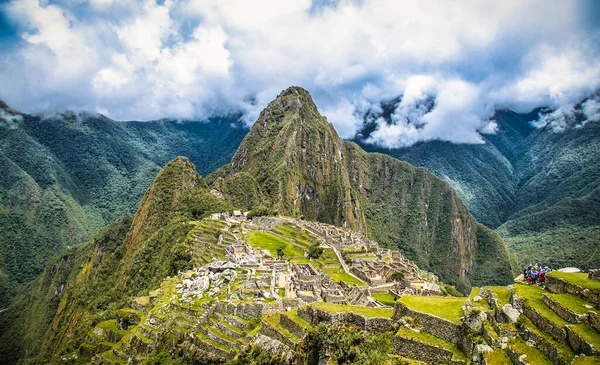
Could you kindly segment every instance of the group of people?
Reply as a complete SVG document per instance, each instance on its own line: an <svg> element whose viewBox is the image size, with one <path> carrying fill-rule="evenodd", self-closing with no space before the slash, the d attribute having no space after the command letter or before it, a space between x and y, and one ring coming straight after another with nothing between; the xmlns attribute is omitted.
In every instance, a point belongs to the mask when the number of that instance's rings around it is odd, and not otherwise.
<svg viewBox="0 0 600 365"><path fill-rule="evenodd" d="M546 276L547 273L551 271L549 267L536 264L535 265L531 265L527 267L527 268L523 270L524 280L529 284L535 284L544 285Z"/></svg>

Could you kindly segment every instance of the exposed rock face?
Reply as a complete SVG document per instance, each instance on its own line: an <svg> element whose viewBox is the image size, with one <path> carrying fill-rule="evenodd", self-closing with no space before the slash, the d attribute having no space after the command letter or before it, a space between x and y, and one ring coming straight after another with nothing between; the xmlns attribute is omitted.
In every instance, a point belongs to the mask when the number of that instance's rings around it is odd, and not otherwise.
<svg viewBox="0 0 600 365"><path fill-rule="evenodd" d="M502 308L502 312L506 319L507 319L508 323L516 323L518 319L520 314L518 310L513 308L511 304L505 304Z"/></svg>
<svg viewBox="0 0 600 365"><path fill-rule="evenodd" d="M264 109L229 164L209 177L209 182L228 178L244 172L254 177L279 213L346 227L365 233L384 246L397 247L421 268L435 273L443 280L466 292L474 279L478 284L484 281L506 284L512 277L508 252L498 235L477 223L449 184L437 178L426 170L381 154L367 153L356 144L343 141L326 118L320 115L308 92L300 87L291 87L283 92Z"/></svg>

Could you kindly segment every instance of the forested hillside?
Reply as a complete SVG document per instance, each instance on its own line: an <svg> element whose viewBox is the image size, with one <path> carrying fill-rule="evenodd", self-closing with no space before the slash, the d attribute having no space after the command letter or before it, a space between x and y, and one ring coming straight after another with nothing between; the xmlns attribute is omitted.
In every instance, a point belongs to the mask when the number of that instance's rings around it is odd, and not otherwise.
<svg viewBox="0 0 600 365"><path fill-rule="evenodd" d="M120 217L134 212L143 193L162 166L177 155L187 155L196 165L200 174L207 174L228 162L248 129L235 117L213 118L207 121L180 122L171 120L144 122L117 122L100 115L69 112L46 118L19 113L0 102L0 209L0 308L5 306L20 287L41 273L49 257L67 246L85 242L102 227Z"/></svg>
<svg viewBox="0 0 600 365"><path fill-rule="evenodd" d="M586 118L579 103L565 128L559 130L550 125L536 127L532 124L549 111L538 109L524 115L507 110L497 111L493 119L498 123L496 134L483 135L485 144L457 144L440 141L423 142L406 148L385 148L366 142L375 127L367 120L355 140L366 150L380 152L428 169L451 184L476 218L486 226L497 229L507 242L518 263L523 265L538 261L554 266L571 265L587 268L600 266L600 253L596 252L600 237L600 207L598 203L600 134L600 127L597 122L584 122ZM391 122L390 116L400 99L396 99L383 108L383 113L379 115Z"/></svg>

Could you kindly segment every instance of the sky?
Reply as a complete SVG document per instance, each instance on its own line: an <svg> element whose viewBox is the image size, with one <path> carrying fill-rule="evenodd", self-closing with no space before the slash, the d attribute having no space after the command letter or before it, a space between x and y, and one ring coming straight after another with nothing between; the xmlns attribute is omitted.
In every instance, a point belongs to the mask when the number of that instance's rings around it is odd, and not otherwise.
<svg viewBox="0 0 600 365"><path fill-rule="evenodd" d="M600 1L555 0L449 1L291 0L241 1L221 0L89 0L0 0L0 98L16 109L26 112L49 114L67 109L97 112L116 120L203 119L212 115L242 112L247 123L252 125L261 110L284 89L295 84L308 89L320 110L343 138L351 138L358 131L367 110L377 110L381 102L405 95L392 116L392 125L377 119L377 128L369 141L390 147L407 146L417 142L437 139L461 143L483 143L481 133L494 133L497 128L492 112L503 107L524 113L541 106L565 111L600 88ZM436 101L432 111L421 106L427 98ZM598 116L598 103L588 107Z"/></svg>

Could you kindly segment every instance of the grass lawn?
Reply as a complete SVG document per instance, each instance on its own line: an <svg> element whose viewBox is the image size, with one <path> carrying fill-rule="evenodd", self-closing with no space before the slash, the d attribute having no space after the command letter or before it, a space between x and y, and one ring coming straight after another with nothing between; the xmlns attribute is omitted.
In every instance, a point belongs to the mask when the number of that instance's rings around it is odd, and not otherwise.
<svg viewBox="0 0 600 365"><path fill-rule="evenodd" d="M390 293L386 292L387 293L372 293L372 297L378 301L383 304L388 305L393 307L395 304L395 302L394 298Z"/></svg>
<svg viewBox="0 0 600 365"><path fill-rule="evenodd" d="M510 303L511 292L509 291L507 287L503 286L488 286L490 287L486 287L491 290L495 298L497 299L498 307L501 308L506 304Z"/></svg>
<svg viewBox="0 0 600 365"><path fill-rule="evenodd" d="M468 298L447 297L429 296L416 296L404 295L398 300L410 308L418 311L435 315L442 318L447 319L457 324L460 324L460 319L463 314L462 307Z"/></svg>
<svg viewBox="0 0 600 365"><path fill-rule="evenodd" d="M570 325L570 328L585 340L596 348L600 348L600 334L592 327L588 324L583 323L581 324Z"/></svg>
<svg viewBox="0 0 600 365"><path fill-rule="evenodd" d="M571 349L567 344L558 342L548 334L538 329L528 318L523 315L520 319L525 327L526 327L531 331L535 333L549 342L557 349L559 353L562 357L568 364L575 355Z"/></svg>
<svg viewBox="0 0 600 365"><path fill-rule="evenodd" d="M302 256L305 254L303 252L296 249L293 244L272 234L264 232L250 232L246 237L246 241L251 245L259 248L268 250L273 257L277 257L277 248L281 246L285 247L283 251L284 257L297 256Z"/></svg>
<svg viewBox="0 0 600 365"><path fill-rule="evenodd" d="M299 325L307 329L311 329L312 327L310 324L298 315L298 309L296 308L283 314L292 320Z"/></svg>
<svg viewBox="0 0 600 365"><path fill-rule="evenodd" d="M300 338L285 328L279 323L281 314L277 313L278 314L268 315L263 317L263 320L271 327L276 329L289 338L293 341L295 342L299 342Z"/></svg>
<svg viewBox="0 0 600 365"><path fill-rule="evenodd" d="M378 317L391 318L393 314L393 309L383 308L371 308L359 306L355 306L339 304L328 303L322 302L318 302L310 305L314 308L320 309L332 313L339 313L346 312L359 314L368 317Z"/></svg>
<svg viewBox="0 0 600 365"><path fill-rule="evenodd" d="M492 365L513 365L512 361L510 359L505 349L497 349L491 352L490 352L485 355L485 358L488 364Z"/></svg>
<svg viewBox="0 0 600 365"><path fill-rule="evenodd" d="M573 283L582 287L587 288L593 291L600 292L600 280L593 280L588 278L588 274L584 273L567 273L555 271L551 271L548 275Z"/></svg>
<svg viewBox="0 0 600 365"><path fill-rule="evenodd" d="M550 297L577 314L587 314L588 310L584 305L590 305L594 308L594 305L575 295L569 294L559 294L545 293Z"/></svg>
<svg viewBox="0 0 600 365"><path fill-rule="evenodd" d="M541 301L542 293L550 293L535 285L529 285L521 283L515 285L515 291L517 296L523 298L527 299L526 305L537 309L540 314L554 323L559 326L563 326L568 323L560 317L553 311L548 307Z"/></svg>
<svg viewBox="0 0 600 365"><path fill-rule="evenodd" d="M600 364L600 356L579 356L573 361L572 365L595 365Z"/></svg>
<svg viewBox="0 0 600 365"><path fill-rule="evenodd" d="M517 338L509 343L509 346L511 346L513 350L520 354L527 354L525 361L530 364L543 365L553 365L553 363L541 352L536 348L527 345L524 340L520 338Z"/></svg>
<svg viewBox="0 0 600 365"><path fill-rule="evenodd" d="M324 268L320 269L329 276L335 281L338 282L343 281L350 285L356 284L359 286L366 286L366 284L353 276L348 274L341 268Z"/></svg>
<svg viewBox="0 0 600 365"><path fill-rule="evenodd" d="M398 331L396 335L400 337L417 340L429 344L434 345L447 350L453 353L453 359L467 361L467 358L463 352L454 344L434 336L428 333L422 331L418 332L406 327L401 327Z"/></svg>

